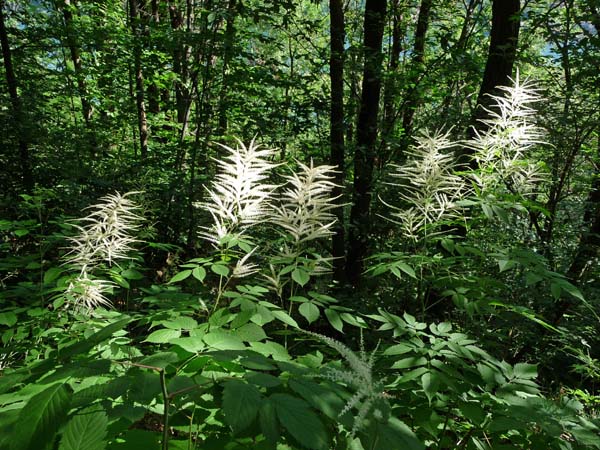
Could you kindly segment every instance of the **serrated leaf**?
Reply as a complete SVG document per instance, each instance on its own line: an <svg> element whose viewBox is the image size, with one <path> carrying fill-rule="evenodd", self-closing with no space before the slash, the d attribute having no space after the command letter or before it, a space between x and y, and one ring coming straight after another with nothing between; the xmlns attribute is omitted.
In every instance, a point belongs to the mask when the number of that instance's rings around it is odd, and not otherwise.
<svg viewBox="0 0 600 450"><path fill-rule="evenodd" d="M304 302L299 307L299 313L307 320L309 324L317 320L320 314L319 308L315 304L308 302Z"/></svg>
<svg viewBox="0 0 600 450"><path fill-rule="evenodd" d="M326 388L312 381L298 377L289 379L289 387L315 408L319 410L333 420L339 420L339 414L344 406L343 400L338 396L330 388Z"/></svg>
<svg viewBox="0 0 600 450"><path fill-rule="evenodd" d="M192 318L184 316L180 316L175 318L171 320L160 322L167 328L172 329L176 329L191 330L197 328L198 324L196 320Z"/></svg>
<svg viewBox="0 0 600 450"><path fill-rule="evenodd" d="M186 279L187 278L192 274L192 270L187 269L180 272L179 272L173 276L169 282L170 283L174 283L179 282Z"/></svg>
<svg viewBox="0 0 600 450"><path fill-rule="evenodd" d="M375 432L373 436L369 436L370 440L375 441L367 448L375 450L388 450L392 449L413 450L424 450L425 446L419 440L413 431L402 421L394 417L391 417L386 424L377 423Z"/></svg>
<svg viewBox="0 0 600 450"><path fill-rule="evenodd" d="M513 372L514 376L520 379L535 379L538 374L537 369L537 365L524 363L517 363L514 367Z"/></svg>
<svg viewBox="0 0 600 450"><path fill-rule="evenodd" d="M54 437L59 428L66 420L70 406L72 389L64 383L58 383L51 386L31 398L20 413L13 434L11 450L44 450L54 441Z"/></svg>
<svg viewBox="0 0 600 450"><path fill-rule="evenodd" d="M62 435L59 450L104 450L106 446L104 439L106 435L108 420L106 413L103 411L94 411L84 410L72 418L66 425Z"/></svg>
<svg viewBox="0 0 600 450"><path fill-rule="evenodd" d="M196 353L205 350L206 346L202 339L202 336L190 336L188 337L184 337L173 339L170 342L171 344L178 345L186 351L192 353Z"/></svg>
<svg viewBox="0 0 600 450"><path fill-rule="evenodd" d="M242 350L247 349L243 342L239 337L222 330L215 330L203 336L204 342L211 347L220 350Z"/></svg>
<svg viewBox="0 0 600 450"><path fill-rule="evenodd" d="M293 280L303 287L307 284L310 279L310 277L309 273L304 270L300 268L297 268L293 270L291 275Z"/></svg>
<svg viewBox="0 0 600 450"><path fill-rule="evenodd" d="M256 342L261 341L267 338L267 336L262 327L253 323L246 323L246 324L235 330L235 335L243 341L250 342Z"/></svg>
<svg viewBox="0 0 600 450"><path fill-rule="evenodd" d="M306 402L298 398L285 394L273 394L270 398L274 403L279 421L284 428L303 446L309 449L319 450L329 448L326 430L323 425L318 416L311 410Z"/></svg>
<svg viewBox="0 0 600 450"><path fill-rule="evenodd" d="M267 399L260 408L259 413L259 421L262 433L269 442L274 445L279 441L280 432L274 403Z"/></svg>
<svg viewBox="0 0 600 450"><path fill-rule="evenodd" d="M178 329L162 329L155 331L148 336L143 342L158 343L166 343L170 342L170 340L178 338L181 336L181 331Z"/></svg>
<svg viewBox="0 0 600 450"><path fill-rule="evenodd" d="M246 428L253 422L257 415L262 397L259 390L256 386L239 381L230 381L224 384L223 399L223 411L227 424L232 428L235 433L242 431Z"/></svg>

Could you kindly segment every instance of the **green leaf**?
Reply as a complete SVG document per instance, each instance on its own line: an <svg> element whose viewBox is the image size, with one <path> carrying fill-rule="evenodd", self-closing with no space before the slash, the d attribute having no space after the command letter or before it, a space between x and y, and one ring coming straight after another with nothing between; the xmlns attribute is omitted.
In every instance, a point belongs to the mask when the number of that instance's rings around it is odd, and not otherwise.
<svg viewBox="0 0 600 450"><path fill-rule="evenodd" d="M256 342L261 341L267 338L267 336L264 331L263 328L253 323L248 323L235 330L235 335L243 341L250 342Z"/></svg>
<svg viewBox="0 0 600 450"><path fill-rule="evenodd" d="M248 427L254 420L258 412L262 397L259 390L256 386L239 381L230 381L224 384L223 399L223 412L227 423L236 434Z"/></svg>
<svg viewBox="0 0 600 450"><path fill-rule="evenodd" d="M171 344L178 345L186 351L192 353L196 353L204 350L207 347L203 341L201 336L191 336L189 337L184 337L173 339L170 342Z"/></svg>
<svg viewBox="0 0 600 450"><path fill-rule="evenodd" d="M216 330L206 334L203 338L204 342L211 347L220 350L245 350L246 348L243 342L239 337L222 330Z"/></svg>
<svg viewBox="0 0 600 450"><path fill-rule="evenodd" d="M273 311L272 312L273 316L282 322L286 324L295 328L299 328L299 327L296 321L284 311L282 310L275 310Z"/></svg>
<svg viewBox="0 0 600 450"><path fill-rule="evenodd" d="M196 320L190 317L182 316L175 318L171 320L161 322L166 328L175 329L191 330L197 328L198 324Z"/></svg>
<svg viewBox="0 0 600 450"><path fill-rule="evenodd" d="M417 278L414 270L407 264L403 262L397 262L395 265L406 274L415 279Z"/></svg>
<svg viewBox="0 0 600 450"><path fill-rule="evenodd" d="M333 420L338 420L340 411L344 408L344 403L340 397L336 395L332 389L324 387L312 381L299 377L289 379L289 387L315 408L319 410Z"/></svg>
<svg viewBox="0 0 600 450"><path fill-rule="evenodd" d="M296 268L292 273L292 279L296 282L301 286L303 287L307 284L310 279L310 277L309 273L304 270L300 268Z"/></svg>
<svg viewBox="0 0 600 450"><path fill-rule="evenodd" d="M267 399L260 408L259 413L259 421L262 433L269 442L275 445L279 441L280 433L275 406L271 400Z"/></svg>
<svg viewBox="0 0 600 450"><path fill-rule="evenodd" d="M63 271L61 268L52 267L47 270L44 274L43 281L44 285L52 282L58 278Z"/></svg>
<svg viewBox="0 0 600 450"><path fill-rule="evenodd" d="M18 237L21 237L26 235L29 234L30 231L26 229L16 229L18 230L14 230L14 234Z"/></svg>
<svg viewBox="0 0 600 450"><path fill-rule="evenodd" d="M6 311L4 312L0 312L0 325L5 325L9 327L11 327L17 323L17 316L14 312L10 311Z"/></svg>
<svg viewBox="0 0 600 450"><path fill-rule="evenodd" d="M333 327L340 332L343 332L343 323L340 316L338 312L330 308L325 310L325 314L328 320Z"/></svg>
<svg viewBox="0 0 600 450"><path fill-rule="evenodd" d="M308 302L302 303L299 307L299 313L307 320L309 324L317 320L320 314L319 308L313 303Z"/></svg>
<svg viewBox="0 0 600 450"><path fill-rule="evenodd" d="M223 265L219 264L214 264L212 265L211 266L211 270L218 275L222 276L223 277L227 277L229 274L229 268Z"/></svg>
<svg viewBox="0 0 600 450"><path fill-rule="evenodd" d="M66 420L70 406L72 389L66 384L58 383L51 386L31 398L20 413L13 434L11 450L43 450L53 443L56 432Z"/></svg>
<svg viewBox="0 0 600 450"><path fill-rule="evenodd" d="M427 360L425 357L421 357L413 356L415 357L410 357L399 360L395 362L392 366L393 369L403 369L411 367L421 366L427 364Z"/></svg>
<svg viewBox="0 0 600 450"><path fill-rule="evenodd" d="M70 346L59 350L58 353L59 358L63 360L79 354L84 353L92 349L93 347L109 338L116 332L125 327L132 319L128 317L125 318L112 323L85 339ZM54 363L50 360L45 360L44 363L48 361Z"/></svg>
<svg viewBox="0 0 600 450"><path fill-rule="evenodd" d="M374 435L369 438L374 441L372 445L368 446L369 449L380 450L400 449L405 450L424 450L425 447L412 430L402 421L394 417L391 417L386 424L377 423Z"/></svg>
<svg viewBox="0 0 600 450"><path fill-rule="evenodd" d="M161 329L156 331L155 331L148 336L143 342L160 343L167 343L174 339L181 337L181 331L177 329L178 330L168 329Z"/></svg>
<svg viewBox="0 0 600 450"><path fill-rule="evenodd" d="M121 272L121 276L126 279L133 280L139 280L144 278L144 275L138 271L134 269L127 269Z"/></svg>
<svg viewBox="0 0 600 450"><path fill-rule="evenodd" d="M269 398L274 402L279 421L282 425L300 444L309 449L313 449L317 450L329 448L326 430L323 425L318 416L311 410L306 402L298 398L285 394L276 393Z"/></svg>
<svg viewBox="0 0 600 450"><path fill-rule="evenodd" d="M514 376L520 379L535 379L538 375L537 369L537 365L524 363L517 363L514 367L513 372Z"/></svg>
<svg viewBox="0 0 600 450"><path fill-rule="evenodd" d="M192 272L193 277L202 282L203 282L206 276L206 270L202 267L197 267L193 269Z"/></svg>
<svg viewBox="0 0 600 450"><path fill-rule="evenodd" d="M434 396L437 392L439 385L439 377L437 373L433 371L430 371L423 374L421 378L421 383L424 391L428 399L430 405Z"/></svg>
<svg viewBox="0 0 600 450"><path fill-rule="evenodd" d="M405 344L397 344L390 347L386 348L383 354L391 356L404 354L410 352L414 348Z"/></svg>
<svg viewBox="0 0 600 450"><path fill-rule="evenodd" d="M107 414L103 411L95 411L83 410L68 422L63 432L62 438L60 443L59 450L104 450L107 443L103 441L106 435L108 423Z"/></svg>
<svg viewBox="0 0 600 450"><path fill-rule="evenodd" d="M192 274L192 270L187 269L189 270L184 270L174 275L169 282L169 284L179 282L187 278Z"/></svg>

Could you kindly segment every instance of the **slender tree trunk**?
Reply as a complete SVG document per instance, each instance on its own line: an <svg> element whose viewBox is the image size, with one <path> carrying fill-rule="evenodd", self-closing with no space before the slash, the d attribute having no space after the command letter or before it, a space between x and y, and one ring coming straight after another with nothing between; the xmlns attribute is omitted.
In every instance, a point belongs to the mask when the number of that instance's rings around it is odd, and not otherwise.
<svg viewBox="0 0 600 450"><path fill-rule="evenodd" d="M380 159L380 166L383 167L392 157L395 152L392 148L391 140L393 135L398 114L395 105L397 90L396 78L398 74L399 60L400 54L402 50L402 42L405 32L405 28L402 11L404 3L401 4L401 0L393 0L391 13L392 17L392 42L389 59L389 63L384 88L383 111L382 138L382 143L381 147L383 153Z"/></svg>
<svg viewBox="0 0 600 450"><path fill-rule="evenodd" d="M78 92L81 102L82 114L92 151L95 155L97 148L97 141L95 132L92 121L93 111L93 107L90 102L83 70L82 61L73 20L73 9L77 7L68 0L62 0L62 4L61 9L65 23L67 43L71 57L71 59L74 69Z"/></svg>
<svg viewBox="0 0 600 450"><path fill-rule="evenodd" d="M386 11L386 0L366 0L364 24L364 65L361 100L357 130L357 142L354 160L354 174L353 199L350 220L349 248L346 266L346 272L349 280L355 285L359 284L363 268L363 260L368 252L368 243L370 228L370 219L369 215L377 133L377 128L381 82L382 54L381 50Z"/></svg>
<svg viewBox="0 0 600 450"><path fill-rule="evenodd" d="M186 85L188 78L188 47L180 42L180 35L184 22L184 16L173 0L169 0L169 11L171 22L171 27L175 35L174 49L173 54L173 70L177 78L175 82L175 92L176 102L177 122L183 125L181 135L185 136L187 128L187 122L189 118L189 108L190 104L189 93ZM188 23L192 19L188 18Z"/></svg>
<svg viewBox="0 0 600 450"><path fill-rule="evenodd" d="M509 86L517 49L520 26L520 0L493 0L492 7L492 23L489 50L482 83L478 96L477 105L471 120L471 125L468 130L468 138L475 137L476 131L480 132L485 131L486 127L482 121L489 117L488 109L492 107L493 101L491 96L499 93L497 86ZM475 162L471 157L472 150L464 146L457 153L459 164L463 166L467 165L474 168Z"/></svg>
<svg viewBox="0 0 600 450"><path fill-rule="evenodd" d="M140 154L142 160L147 159L148 147L148 130L144 96L144 81L141 63L141 57L142 49L141 44L142 34L140 29L141 25L141 21L139 15L139 7L144 4L138 0L129 0L129 6L130 24L134 41L133 51L134 55L135 92L137 116L139 136Z"/></svg>
<svg viewBox="0 0 600 450"><path fill-rule="evenodd" d="M8 89L11 102L13 117L13 123L17 134L22 183L26 190L30 191L34 185L30 165L29 150L23 127L23 123L24 119L21 104L21 100L18 93L18 86L12 62L12 56L9 44L8 36L5 24L4 11L4 0L0 0L0 40Z"/></svg>
<svg viewBox="0 0 600 450"><path fill-rule="evenodd" d="M412 133L414 115L420 99L419 91L418 87L419 79L422 75L427 31L429 26L429 20L432 4L432 0L422 0L418 16L411 64L411 68L408 82L409 88L403 110L402 124L404 132L401 147L401 155L405 152L408 147Z"/></svg>
<svg viewBox="0 0 600 450"><path fill-rule="evenodd" d="M344 41L345 33L344 14L342 0L329 0L330 14L330 34L331 38L330 61L331 101L330 128L330 138L331 152L330 157L331 165L336 166L337 170L335 182L337 186L333 192L333 197L340 197L336 200L338 207L335 212L337 220L332 238L332 251L334 271L334 279L341 283L345 278L345 241L343 197L345 177L344 120L344 71Z"/></svg>
<svg viewBox="0 0 600 450"><path fill-rule="evenodd" d="M222 76L222 82L218 108L218 128L217 135L222 136L226 133L228 124L227 121L227 109L229 105L228 98L228 91L230 78L228 73L229 69L229 65L232 58L236 32L235 25L235 20L237 12L237 0L229 0L228 5L224 39Z"/></svg>
<svg viewBox="0 0 600 450"><path fill-rule="evenodd" d="M161 108L160 105L160 90L155 82L151 82L147 89L148 95L148 105L149 111L153 114L158 114ZM158 26L160 19L158 0L151 0L151 17L150 25L146 27L145 37L150 41L151 35L151 29Z"/></svg>

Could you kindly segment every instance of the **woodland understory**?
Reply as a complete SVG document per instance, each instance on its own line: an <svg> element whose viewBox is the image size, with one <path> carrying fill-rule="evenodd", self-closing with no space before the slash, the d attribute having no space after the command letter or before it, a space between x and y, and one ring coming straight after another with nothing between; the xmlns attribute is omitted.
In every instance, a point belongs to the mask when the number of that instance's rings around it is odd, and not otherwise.
<svg viewBox="0 0 600 450"><path fill-rule="evenodd" d="M0 0L0 450L239 450L600 449L600 0Z"/></svg>

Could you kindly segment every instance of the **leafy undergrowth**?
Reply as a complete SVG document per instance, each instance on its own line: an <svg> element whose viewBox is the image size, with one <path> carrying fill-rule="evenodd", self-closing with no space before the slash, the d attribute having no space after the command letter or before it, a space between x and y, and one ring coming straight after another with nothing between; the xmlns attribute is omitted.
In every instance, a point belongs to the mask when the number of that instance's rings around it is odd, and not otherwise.
<svg viewBox="0 0 600 450"><path fill-rule="evenodd" d="M236 301L205 318L200 311L151 308L142 313L129 315L97 309L93 316L71 316L58 333L51 326L37 336L37 346L45 354L18 361L0 377L0 449L90 449L313 449L534 448L600 448L598 421L582 415L583 405L574 399L549 400L540 393L535 365L524 364L509 365L490 356L465 334L454 332L450 323L423 324L409 315L397 316L383 311L365 318L371 334L382 339L375 352L353 351L339 342L298 329L293 319L276 306L262 299L255 286L238 286ZM32 320L25 311L3 311L4 334L18 321L20 329L41 321L58 323L62 313L45 312Z"/></svg>

